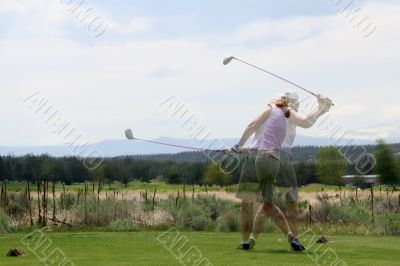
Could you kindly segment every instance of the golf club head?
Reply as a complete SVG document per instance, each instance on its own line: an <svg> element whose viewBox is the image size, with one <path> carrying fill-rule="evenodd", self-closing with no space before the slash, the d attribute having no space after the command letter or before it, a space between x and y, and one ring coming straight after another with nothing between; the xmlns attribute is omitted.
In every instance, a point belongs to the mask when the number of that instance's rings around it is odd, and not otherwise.
<svg viewBox="0 0 400 266"><path fill-rule="evenodd" d="M126 138L131 140L134 139L133 133L131 129L127 129L126 128L125 133Z"/></svg>
<svg viewBox="0 0 400 266"><path fill-rule="evenodd" d="M223 64L226 65L230 63L234 58L235 60L235 57L231 56L228 57L223 60Z"/></svg>

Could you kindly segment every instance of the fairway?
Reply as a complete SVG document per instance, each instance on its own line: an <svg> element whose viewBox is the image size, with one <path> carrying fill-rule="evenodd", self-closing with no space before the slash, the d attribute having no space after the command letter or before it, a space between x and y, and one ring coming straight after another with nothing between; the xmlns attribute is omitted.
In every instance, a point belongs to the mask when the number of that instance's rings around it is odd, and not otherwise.
<svg viewBox="0 0 400 266"><path fill-rule="evenodd" d="M331 251L335 251L338 257L348 265L398 265L398 261L400 249L399 237L366 236L328 236L332 240L331 244L314 246L308 253L295 253L290 250L288 245L282 238L282 234L263 234L253 251L243 251L235 249L240 237L238 233L203 233L183 232L179 235L188 241L183 251L187 250L194 246L200 250L204 258L208 259L213 265L315 265L313 258L321 265L331 265L325 263L332 260ZM45 254L58 248L62 250L67 258L77 265L183 265L156 239L164 232L134 232L124 233L102 232L78 233L56 233L52 232L44 234L45 238L50 240L51 245ZM0 265L43 265L37 257L24 246L21 241L26 235L18 233L0 236L0 252L1 256ZM4 257L8 250L15 247L21 248L28 253L22 257Z"/></svg>

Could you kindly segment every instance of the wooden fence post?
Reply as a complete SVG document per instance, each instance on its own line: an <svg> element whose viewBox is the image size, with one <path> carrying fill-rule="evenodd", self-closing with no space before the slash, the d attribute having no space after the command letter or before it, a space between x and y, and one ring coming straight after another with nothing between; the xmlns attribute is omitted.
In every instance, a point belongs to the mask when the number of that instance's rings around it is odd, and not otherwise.
<svg viewBox="0 0 400 266"><path fill-rule="evenodd" d="M39 178L37 173L36 179L37 191L38 210L38 224L41 224L42 223L41 210L41 197L40 193L41 189Z"/></svg>
<svg viewBox="0 0 400 266"><path fill-rule="evenodd" d="M45 226L46 226L47 220L46 221L47 217L47 207L46 190L46 181L43 181L43 185L42 206L43 215L42 216L42 225Z"/></svg>
<svg viewBox="0 0 400 266"><path fill-rule="evenodd" d="M374 207L374 195L373 186L371 186L371 205L372 217L372 221L374 225L375 222Z"/></svg>
<svg viewBox="0 0 400 266"><path fill-rule="evenodd" d="M178 202L180 194L179 188L178 186L178 191L177 196L175 201L176 209L178 206Z"/></svg>
<svg viewBox="0 0 400 266"><path fill-rule="evenodd" d="M355 188L356 192L356 204L358 201L358 188L357 187Z"/></svg>
<svg viewBox="0 0 400 266"><path fill-rule="evenodd" d="M7 187L7 183L5 183L4 186L4 196L3 201L4 199L4 205L6 211L8 208L8 202Z"/></svg>
<svg viewBox="0 0 400 266"><path fill-rule="evenodd" d="M100 198L99 200L101 188L101 179L100 177L98 183L97 198L97 207L99 207L99 202Z"/></svg>
<svg viewBox="0 0 400 266"><path fill-rule="evenodd" d="M386 188L386 193L388 204L389 202L389 188Z"/></svg>
<svg viewBox="0 0 400 266"><path fill-rule="evenodd" d="M399 199L399 208L400 206L400 192L398 197Z"/></svg>
<svg viewBox="0 0 400 266"><path fill-rule="evenodd" d="M3 204L4 200L3 201L4 193L4 188L3 190L4 185L2 182L1 187L0 202L0 208L2 208L4 212L4 202Z"/></svg>
<svg viewBox="0 0 400 266"><path fill-rule="evenodd" d="M116 192L114 188L113 200L114 208L114 220L116 220L116 215L117 217L116 212Z"/></svg>
<svg viewBox="0 0 400 266"><path fill-rule="evenodd" d="M31 182L27 181L27 192L29 208L30 225L33 226L32 208L32 207L31 200L32 202L30 187L30 183Z"/></svg>
<svg viewBox="0 0 400 266"><path fill-rule="evenodd" d="M55 221L56 219L56 201L55 188L56 184L55 179L55 175L53 175L52 189L53 201L53 209L52 220Z"/></svg>
<svg viewBox="0 0 400 266"><path fill-rule="evenodd" d="M84 199L84 224L87 225L87 196L89 188L89 184L85 184Z"/></svg>
<svg viewBox="0 0 400 266"><path fill-rule="evenodd" d="M154 213L155 204L155 200L157 189L157 187L156 187L153 194L152 204L153 206L152 205L153 211Z"/></svg>
<svg viewBox="0 0 400 266"><path fill-rule="evenodd" d="M155 199L156 195L157 187L156 187L153 194L152 204L153 220L153 226L155 223Z"/></svg>

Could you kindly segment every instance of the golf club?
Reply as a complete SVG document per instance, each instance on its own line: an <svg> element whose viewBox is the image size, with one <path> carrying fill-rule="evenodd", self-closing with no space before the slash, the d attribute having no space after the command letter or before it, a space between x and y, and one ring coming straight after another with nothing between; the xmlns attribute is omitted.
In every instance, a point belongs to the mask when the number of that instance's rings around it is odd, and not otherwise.
<svg viewBox="0 0 400 266"><path fill-rule="evenodd" d="M165 146L169 146L178 148L182 148L200 151L206 152L204 151L211 152L223 152L227 150L228 149L209 149L201 148L186 146L172 144L163 142L153 141L149 140L141 139L134 137L133 133L131 129L126 129L125 131L125 135L127 139L132 140L142 141L144 142L156 144Z"/></svg>
<svg viewBox="0 0 400 266"><path fill-rule="evenodd" d="M266 73L284 81L294 86L299 88L304 91L314 96L318 97L318 94L315 93L301 86L282 77L266 70L257 66L240 59L233 56L229 56L223 60L223 64L226 65L228 64L234 59L250 66ZM326 98L332 106L334 106L333 102L328 98Z"/></svg>

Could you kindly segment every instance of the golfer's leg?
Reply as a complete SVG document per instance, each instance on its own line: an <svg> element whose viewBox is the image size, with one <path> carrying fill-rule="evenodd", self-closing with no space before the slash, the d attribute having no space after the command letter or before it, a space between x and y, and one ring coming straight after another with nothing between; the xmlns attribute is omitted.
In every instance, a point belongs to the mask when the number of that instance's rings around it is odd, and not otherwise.
<svg viewBox="0 0 400 266"><path fill-rule="evenodd" d="M264 203L262 207L267 217L271 217L271 218L286 236L290 231L289 225L284 214L279 207L272 203Z"/></svg>
<svg viewBox="0 0 400 266"><path fill-rule="evenodd" d="M273 198L275 187L274 183L269 183L264 185L263 190L263 198L264 202L262 205L263 210L267 218L271 218L282 231L283 232L284 232L286 236L290 231L290 229L288 223L284 214L279 207L274 204L273 202Z"/></svg>
<svg viewBox="0 0 400 266"><path fill-rule="evenodd" d="M267 218L267 216L265 213L262 205L261 204L256 213L253 224L253 229L252 236L256 241L262 231Z"/></svg>
<svg viewBox="0 0 400 266"><path fill-rule="evenodd" d="M242 201L241 212L241 220L242 238L243 242L245 242L249 240L250 236L253 226L253 202Z"/></svg>
<svg viewBox="0 0 400 266"><path fill-rule="evenodd" d="M241 221L242 243L246 243L249 242L251 232L252 232L254 216L253 209L254 202L256 201L259 193L259 188L255 170L255 156L249 153L243 160L243 162L239 182L235 196L240 199L242 203L240 217Z"/></svg>
<svg viewBox="0 0 400 266"><path fill-rule="evenodd" d="M298 191L297 178L294 167L291 157L290 152L281 152L281 163L280 176L282 185L287 189L286 195L287 209L287 218L291 231L296 238L298 234L298 219L299 215L298 204Z"/></svg>
<svg viewBox="0 0 400 266"><path fill-rule="evenodd" d="M270 155L258 155L256 159L256 171L257 177L259 181L263 199L263 203L258 210L254 221L253 230L253 236L256 240L261 232L262 232L263 226L267 218L272 218L271 214L273 213L273 196L275 188L275 184L274 186L276 176L279 170L279 161L275 158Z"/></svg>
<svg viewBox="0 0 400 266"><path fill-rule="evenodd" d="M296 202L288 202L287 205L288 207L287 218L289 225L289 226L294 236L297 237L298 235L298 220L299 214L298 203Z"/></svg>

